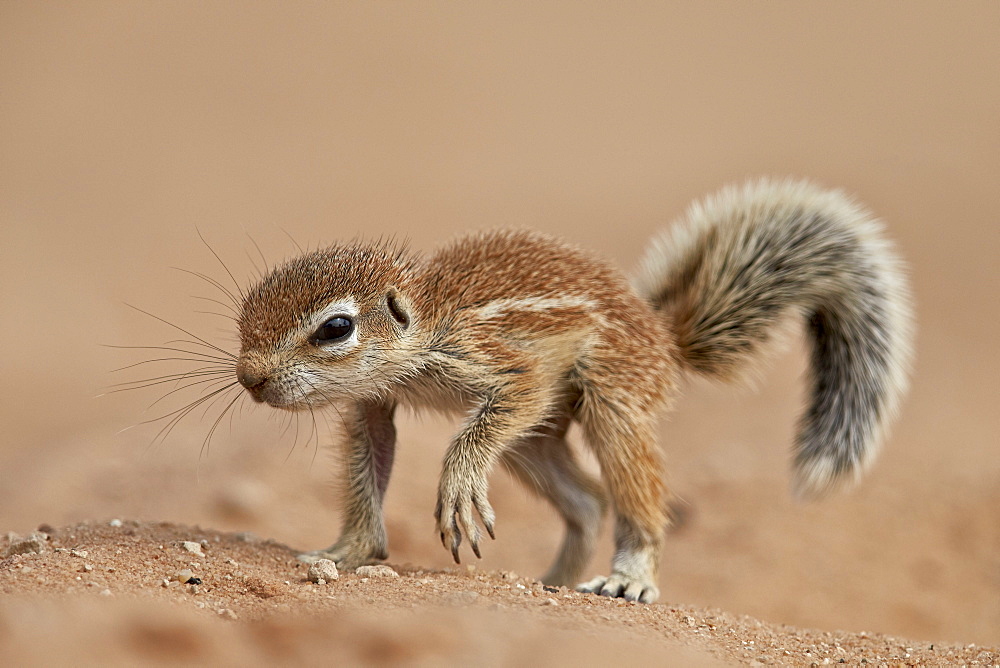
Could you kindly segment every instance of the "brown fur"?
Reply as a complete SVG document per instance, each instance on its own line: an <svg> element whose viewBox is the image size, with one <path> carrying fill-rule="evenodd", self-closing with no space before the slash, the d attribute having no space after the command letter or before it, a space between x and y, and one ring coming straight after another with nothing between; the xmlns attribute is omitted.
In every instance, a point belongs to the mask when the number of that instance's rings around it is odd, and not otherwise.
<svg viewBox="0 0 1000 668"><path fill-rule="evenodd" d="M345 525L341 538L327 550L316 553L349 568L387 556L381 503L390 474L395 438L392 416L397 404L460 412L465 417L444 458L436 515L442 541L457 561L463 536L478 556L481 537L480 523L492 537L495 516L487 498L487 477L501 460L527 487L552 502L567 524L563 547L544 581L565 586L578 583L589 560L601 518L609 500L614 514L616 550L611 574L580 586L583 590L649 602L658 596L656 573L668 502L655 435L657 422L677 393L679 369L694 364L691 318L663 306L671 299L699 299L689 287L713 255L683 259L675 268L685 276L663 287L664 266L654 270L661 279L652 297L639 297L622 274L593 256L547 236L523 231L501 231L465 236L425 259L384 244L345 244L306 254L274 270L248 293L239 319L242 347L236 374L256 400L292 410L337 403L349 417L348 477ZM565 440L566 429L575 419L600 465L607 491L581 470ZM317 339L325 322L341 323L351 321L351 335L335 340ZM713 360L713 340L706 334L703 356ZM678 322L685 346L678 348L673 322ZM726 365L739 356L726 348ZM721 279L738 268L723 266Z"/></svg>

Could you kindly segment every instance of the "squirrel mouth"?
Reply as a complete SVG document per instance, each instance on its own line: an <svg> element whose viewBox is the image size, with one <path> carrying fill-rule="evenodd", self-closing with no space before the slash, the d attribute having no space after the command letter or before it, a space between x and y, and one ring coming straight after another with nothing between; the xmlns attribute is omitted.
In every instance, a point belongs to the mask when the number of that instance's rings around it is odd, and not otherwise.
<svg viewBox="0 0 1000 668"><path fill-rule="evenodd" d="M254 398L259 403L265 403L270 407L283 410L294 411L302 410L306 408L308 404L299 400L289 399L281 397L272 397Z"/></svg>
<svg viewBox="0 0 1000 668"><path fill-rule="evenodd" d="M266 404L271 407L288 410L295 410L302 407L295 404L300 403L294 400L289 401L287 397L276 396L264 382L257 385L244 387L245 389L255 403L260 404Z"/></svg>
<svg viewBox="0 0 1000 668"><path fill-rule="evenodd" d="M261 403L265 403L270 407L291 412L295 412L307 410L315 405L310 399L309 395L303 396L290 397L286 395L270 396L266 393L260 393L260 396L255 396L252 391L251 394L256 402Z"/></svg>

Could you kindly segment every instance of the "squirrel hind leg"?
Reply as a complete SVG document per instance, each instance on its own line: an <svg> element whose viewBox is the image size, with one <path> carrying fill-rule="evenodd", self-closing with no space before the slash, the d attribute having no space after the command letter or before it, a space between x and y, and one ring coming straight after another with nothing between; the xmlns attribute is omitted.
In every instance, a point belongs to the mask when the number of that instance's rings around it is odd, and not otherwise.
<svg viewBox="0 0 1000 668"><path fill-rule="evenodd" d="M595 548L600 527L608 503L601 485L579 466L565 437L570 415L566 414L545 425L533 436L523 439L503 454L502 461L510 472L527 488L553 505L566 524L565 534L557 557L548 571L540 580L547 585L573 587L579 582Z"/></svg>
<svg viewBox="0 0 1000 668"><path fill-rule="evenodd" d="M615 516L615 549L610 576L597 578L577 586L578 591L648 603L655 601L659 596L657 572L664 531L669 521L666 510L667 493L663 483L661 458L655 442L652 420L638 412L619 405L612 405L600 399L589 401L585 400L578 415L587 440L601 466L603 477L609 489Z"/></svg>

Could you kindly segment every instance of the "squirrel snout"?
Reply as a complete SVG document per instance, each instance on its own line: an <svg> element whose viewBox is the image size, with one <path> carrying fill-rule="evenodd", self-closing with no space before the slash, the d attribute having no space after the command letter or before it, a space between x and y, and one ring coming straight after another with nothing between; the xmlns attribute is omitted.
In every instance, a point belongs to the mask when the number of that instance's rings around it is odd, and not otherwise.
<svg viewBox="0 0 1000 668"><path fill-rule="evenodd" d="M247 389L255 401L260 402L263 400L259 395L260 390L262 389L267 380L267 376L265 374L249 370L241 364L237 364L236 373L238 382Z"/></svg>

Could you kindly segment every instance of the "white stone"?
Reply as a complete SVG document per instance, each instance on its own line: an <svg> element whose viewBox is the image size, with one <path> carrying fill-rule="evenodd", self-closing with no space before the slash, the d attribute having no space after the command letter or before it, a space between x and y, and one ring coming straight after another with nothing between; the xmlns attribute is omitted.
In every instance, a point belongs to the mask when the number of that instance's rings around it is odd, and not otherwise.
<svg viewBox="0 0 1000 668"><path fill-rule="evenodd" d="M370 565L358 567L355 572L358 576L370 578L373 577L387 577L394 578L399 577L398 573L394 571L391 567L384 565Z"/></svg>
<svg viewBox="0 0 1000 668"><path fill-rule="evenodd" d="M339 574L335 562L328 559L319 559L310 566L307 576L310 581L321 585L339 578Z"/></svg>

